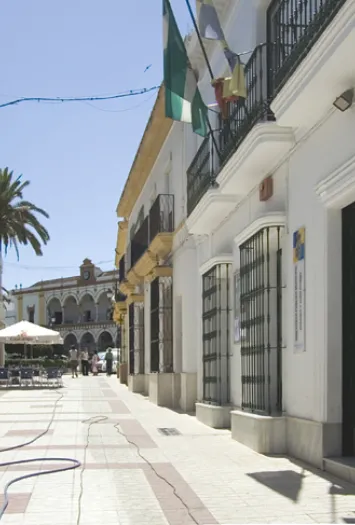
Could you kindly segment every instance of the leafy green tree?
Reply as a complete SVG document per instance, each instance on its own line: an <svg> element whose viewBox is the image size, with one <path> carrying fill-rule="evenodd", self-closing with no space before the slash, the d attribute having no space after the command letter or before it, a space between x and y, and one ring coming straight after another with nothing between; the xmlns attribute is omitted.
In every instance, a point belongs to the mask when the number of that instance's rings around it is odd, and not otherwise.
<svg viewBox="0 0 355 525"><path fill-rule="evenodd" d="M2 259L7 253L10 248L14 249L19 260L19 246L23 246L30 245L38 256L42 256L42 247L47 244L50 238L47 230L41 223L37 217L38 215L48 218L48 213L31 202L24 200L24 190L29 186L30 182L22 179L22 175L16 176L8 168L0 169L0 303L3 303L2 270ZM4 348L1 344L0 353L0 365L3 364L4 356Z"/></svg>

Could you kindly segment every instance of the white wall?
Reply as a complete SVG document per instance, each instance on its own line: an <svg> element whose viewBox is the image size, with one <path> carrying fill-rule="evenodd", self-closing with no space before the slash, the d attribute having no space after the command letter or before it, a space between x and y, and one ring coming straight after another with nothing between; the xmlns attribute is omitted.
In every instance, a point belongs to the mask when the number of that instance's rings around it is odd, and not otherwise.
<svg viewBox="0 0 355 525"><path fill-rule="evenodd" d="M355 110L342 113L336 111L294 153L289 162L289 237L287 258L288 262L288 289L292 291L292 233L301 226L305 226L306 280L306 332L305 353L295 354L293 350L293 341L292 294L288 293L288 332L289 336L288 349L284 361L284 400L285 408L291 415L323 421L341 422L341 377L342 331L341 308L342 302L341 279L341 210L327 211L321 203L315 192L315 185L339 167L355 153Z"/></svg>
<svg viewBox="0 0 355 525"><path fill-rule="evenodd" d="M37 292L30 294L23 294L23 320L29 320L29 316L28 314L27 307L33 306L34 305L35 306L34 317L34 323L37 324L39 323L39 301Z"/></svg>
<svg viewBox="0 0 355 525"><path fill-rule="evenodd" d="M151 200L161 194L167 193L166 180L167 173L170 173L169 180L169 193L174 195L174 213L175 227L182 221L185 215L186 174L183 169L184 155L184 136L185 132L183 123L174 123L166 140L161 149L160 153L135 205L129 218L128 232L136 222L140 209L144 204L144 217L146 217L152 204ZM129 242L129 235L126 241Z"/></svg>
<svg viewBox="0 0 355 525"><path fill-rule="evenodd" d="M194 373L197 371L196 349L197 335L197 329L200 319L196 317L200 295L199 294L198 286L199 280L196 276L196 272L198 268L197 261L197 253L194 240L185 230L180 237L181 240L180 245L174 247L173 284L174 308L174 368L175 372Z"/></svg>
<svg viewBox="0 0 355 525"><path fill-rule="evenodd" d="M213 257L223 254L234 254L233 273L239 266L239 249L235 246L234 238L253 222L265 214L278 212L285 213L286 186L286 168L282 166L274 176L274 195L268 202L259 202L259 188L255 187L251 193L236 208L225 220L218 229L209 236L201 236L197 238L195 248L190 243L189 250L182 248L174 254L174 290L177 295L182 295L183 305L183 334L189 334L183 341L183 356L192 363L191 355L194 355L194 364L197 368L198 378L198 399L202 400L202 282L199 269L203 264ZM232 308L230 320L231 335L230 346L230 393L231 403L237 406L241 405L241 379L240 344L234 344L234 335L233 330L234 322L233 299L233 278L230 283Z"/></svg>

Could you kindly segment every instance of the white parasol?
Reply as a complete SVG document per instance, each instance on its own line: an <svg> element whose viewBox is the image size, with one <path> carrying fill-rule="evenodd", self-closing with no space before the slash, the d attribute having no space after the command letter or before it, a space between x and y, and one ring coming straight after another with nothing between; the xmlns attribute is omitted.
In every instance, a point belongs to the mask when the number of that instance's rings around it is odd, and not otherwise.
<svg viewBox="0 0 355 525"><path fill-rule="evenodd" d="M0 342L11 344L24 344L35 345L39 344L48 345L63 344L63 340L61 337L59 332L45 328L27 321L21 321L17 323L1 330L0 331Z"/></svg>

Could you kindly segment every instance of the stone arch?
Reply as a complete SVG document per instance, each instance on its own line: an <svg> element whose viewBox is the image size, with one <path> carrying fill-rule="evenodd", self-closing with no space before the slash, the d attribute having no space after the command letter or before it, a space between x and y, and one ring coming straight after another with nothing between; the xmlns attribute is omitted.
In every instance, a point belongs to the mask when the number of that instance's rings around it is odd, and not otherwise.
<svg viewBox="0 0 355 525"><path fill-rule="evenodd" d="M49 325L57 325L62 324L63 320L63 314L62 305L60 300L58 296L52 296L47 302L47 313L46 311L47 323Z"/></svg>
<svg viewBox="0 0 355 525"><path fill-rule="evenodd" d="M63 299L64 323L73 324L78 323L80 316L80 312L78 302L76 296L73 294L69 294Z"/></svg>
<svg viewBox="0 0 355 525"><path fill-rule="evenodd" d="M92 354L96 349L96 345L94 336L91 331L86 331L82 336L80 340L80 350L87 349L90 354Z"/></svg>
<svg viewBox="0 0 355 525"><path fill-rule="evenodd" d="M107 294L108 290L103 290L97 297L97 313L98 315L97 320L100 321L106 321L112 319L113 307L111 298L109 298Z"/></svg>
<svg viewBox="0 0 355 525"><path fill-rule="evenodd" d="M91 322L96 321L96 304L94 298L92 294L88 292L85 292L81 297L80 299L79 306L81 312L82 318L82 322Z"/></svg>
<svg viewBox="0 0 355 525"><path fill-rule="evenodd" d="M69 333L65 336L64 341L64 349L67 353L73 344L76 348L78 348L78 345L77 338L74 333Z"/></svg>
<svg viewBox="0 0 355 525"><path fill-rule="evenodd" d="M111 332L107 330L103 330L99 335L97 341L97 347L98 351L104 351L109 347L113 348L114 347L114 343L113 338Z"/></svg>

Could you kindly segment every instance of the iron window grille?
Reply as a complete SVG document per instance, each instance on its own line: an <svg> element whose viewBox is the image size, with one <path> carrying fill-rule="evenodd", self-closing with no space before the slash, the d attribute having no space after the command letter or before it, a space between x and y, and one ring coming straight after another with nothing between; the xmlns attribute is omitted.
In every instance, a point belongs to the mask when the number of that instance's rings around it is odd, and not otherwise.
<svg viewBox="0 0 355 525"><path fill-rule="evenodd" d="M222 405L229 402L229 372L230 318L231 305L230 294L230 282L232 274L232 265L229 263L222 263L215 266L202 276L202 328L203 350L203 401L209 403L217 405Z"/></svg>
<svg viewBox="0 0 355 525"><path fill-rule="evenodd" d="M131 303L128 308L129 333L129 372L131 375L134 374L135 360L134 342L135 337L134 314L134 303Z"/></svg>
<svg viewBox="0 0 355 525"><path fill-rule="evenodd" d="M242 394L242 409L256 413L273 414L282 412L282 260L281 242L283 230L282 226L272 226L261 230L240 246L240 282L241 340Z"/></svg>
<svg viewBox="0 0 355 525"><path fill-rule="evenodd" d="M159 277L152 281L150 287L151 309L151 372L161 372L166 373L173 372L173 309L172 305L173 289L172 277Z"/></svg>

